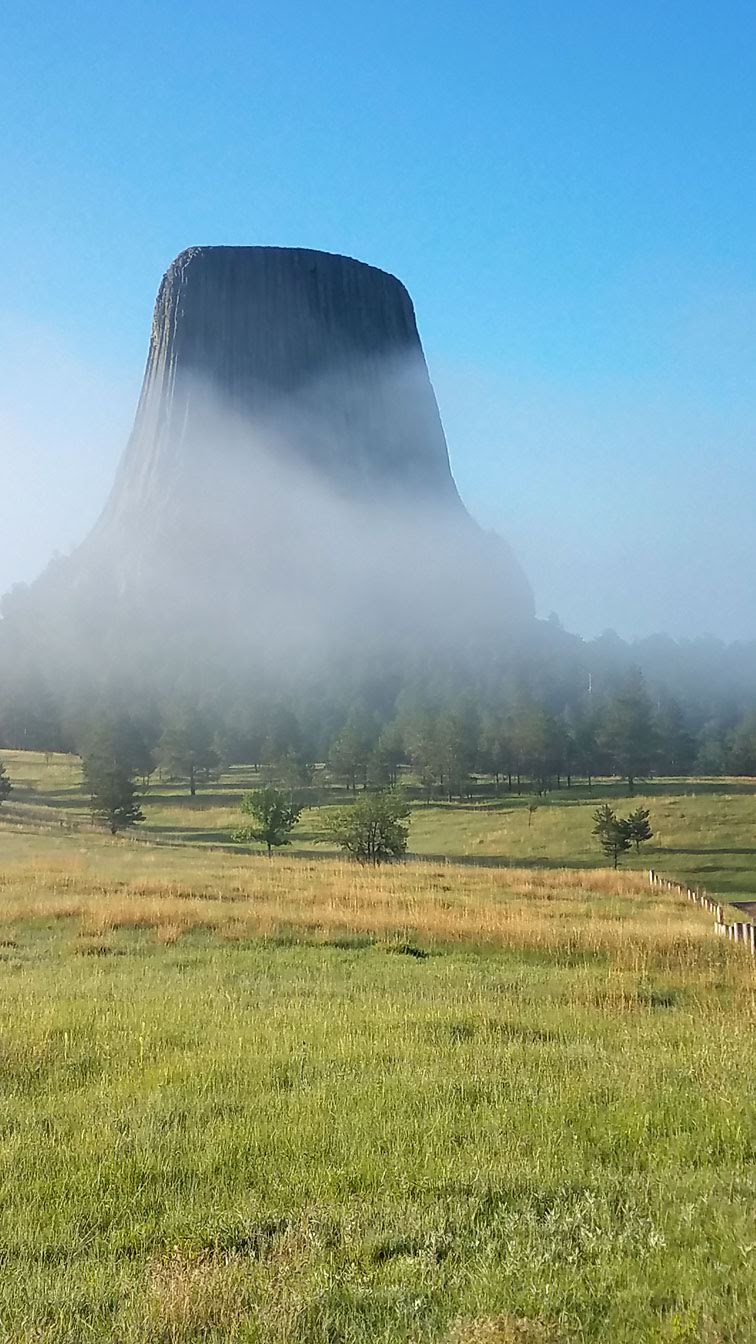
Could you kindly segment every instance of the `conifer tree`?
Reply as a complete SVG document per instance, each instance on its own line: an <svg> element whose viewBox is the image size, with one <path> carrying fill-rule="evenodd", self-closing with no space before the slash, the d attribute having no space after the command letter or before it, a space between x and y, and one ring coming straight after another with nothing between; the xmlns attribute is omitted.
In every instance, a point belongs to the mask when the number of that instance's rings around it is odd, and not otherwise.
<svg viewBox="0 0 756 1344"><path fill-rule="evenodd" d="M616 773L627 780L629 794L633 795L636 779L649 775L654 763L657 744L657 737L653 720L653 708L641 676L638 672L630 677L621 691L608 705L601 728L600 740Z"/></svg>
<svg viewBox="0 0 756 1344"><path fill-rule="evenodd" d="M93 815L102 819L114 836L120 831L146 819L139 806L137 786L127 766L115 760L108 761L101 757L92 757L84 759L84 778L90 794Z"/></svg>
<svg viewBox="0 0 756 1344"><path fill-rule="evenodd" d="M640 853L640 845L651 840L654 834L649 821L650 814L648 809L640 807L628 816L626 823L630 840L636 847L636 852Z"/></svg>
<svg viewBox="0 0 756 1344"><path fill-rule="evenodd" d="M593 813L594 821L593 833L596 837L605 855L613 860L613 867L617 869L620 856L630 849L631 841L627 820L618 818L608 803L604 803Z"/></svg>
<svg viewBox="0 0 756 1344"><path fill-rule="evenodd" d="M191 797L195 797L199 780L207 778L211 771L219 766L219 756L213 745L213 735L209 725L201 714L188 710L178 714L168 722L160 738L156 753L159 766L172 778L184 780L188 783Z"/></svg>

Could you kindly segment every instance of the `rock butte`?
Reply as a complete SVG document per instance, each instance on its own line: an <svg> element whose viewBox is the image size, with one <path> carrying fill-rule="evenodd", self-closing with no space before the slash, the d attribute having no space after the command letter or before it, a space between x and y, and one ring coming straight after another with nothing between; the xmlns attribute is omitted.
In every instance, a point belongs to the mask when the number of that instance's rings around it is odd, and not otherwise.
<svg viewBox="0 0 756 1344"><path fill-rule="evenodd" d="M67 589L74 593L72 608L121 631L142 623L239 628L241 616L261 640L285 632L288 647L315 634L338 642L368 610L389 641L420 625L449 644L481 622L492 632L530 624L534 606L529 586L505 541L480 529L463 506L452 476L443 428L422 350L410 296L396 277L348 257L297 248L204 246L188 248L170 265L159 287L148 358L133 430L102 516L87 540L55 573L56 600L65 608Z"/></svg>
<svg viewBox="0 0 756 1344"><path fill-rule="evenodd" d="M218 445L208 442L203 421L205 399L254 425L285 417L279 451L306 462L338 488L353 493L380 486L392 493L462 507L451 474L443 430L418 335L412 303L404 286L393 275L349 258L302 248L209 246L191 248L180 254L167 270L158 292L146 371L134 429L107 515L109 519L160 506L160 490L171 489L176 473L176 453L197 440L217 458Z"/></svg>

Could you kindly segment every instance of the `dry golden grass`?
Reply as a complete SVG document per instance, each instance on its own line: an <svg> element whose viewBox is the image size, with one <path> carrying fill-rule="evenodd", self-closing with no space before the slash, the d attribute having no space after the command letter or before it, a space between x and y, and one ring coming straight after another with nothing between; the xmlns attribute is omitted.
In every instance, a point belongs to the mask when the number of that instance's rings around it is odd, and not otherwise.
<svg viewBox="0 0 756 1344"><path fill-rule="evenodd" d="M711 919L674 893L651 891L642 875L630 872L477 868L465 865L414 863L371 870L338 861L208 855L193 872L180 852L160 851L160 877L149 867L155 856L136 846L127 851L129 876L117 876L111 870L114 851L102 842L83 849L47 846L41 838L36 855L20 849L1 874L0 933L28 920L76 920L80 928L80 950L106 950L111 934L120 929L152 929L159 940L170 945L191 931L208 930L227 940L265 939L326 942L349 937L389 943L468 944L580 955L600 952L619 965L639 971L650 959L671 968L731 961L737 950L714 938Z"/></svg>
<svg viewBox="0 0 756 1344"><path fill-rule="evenodd" d="M449 1344L558 1344L557 1337L552 1330L539 1322L510 1316L499 1316L459 1322L454 1326L449 1336Z"/></svg>
<svg viewBox="0 0 756 1344"><path fill-rule="evenodd" d="M306 1344L318 1339L453 1344L714 1343L750 1339L754 1292L742 1264L753 1241L749 1055L754 1019L754 962L744 949L716 936L704 911L630 873L489 868L428 862L369 871L334 861L162 849L99 837L16 835L1 831L0 942L6 942L0 1065L5 1083L4 1190L0 1336L24 1343L197 1344L197 1340Z"/></svg>
<svg viewBox="0 0 756 1344"><path fill-rule="evenodd" d="M151 1332L148 1337L173 1342L206 1337L207 1333L215 1331L232 1331L247 1315L244 1266L241 1257L231 1255L220 1257L204 1252L197 1254L178 1247L168 1256L153 1263L150 1270L145 1322Z"/></svg>

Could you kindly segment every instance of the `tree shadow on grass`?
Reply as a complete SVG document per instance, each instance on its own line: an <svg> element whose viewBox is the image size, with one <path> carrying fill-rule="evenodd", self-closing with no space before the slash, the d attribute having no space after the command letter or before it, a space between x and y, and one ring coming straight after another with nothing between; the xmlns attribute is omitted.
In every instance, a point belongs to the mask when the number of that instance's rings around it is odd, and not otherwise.
<svg viewBox="0 0 756 1344"><path fill-rule="evenodd" d="M724 846L720 848L710 847L696 847L686 846L677 848L669 847L658 847L654 852L658 855L672 855L684 857L688 855L709 856L723 855L732 856L746 856L751 857L756 856L756 847L741 848L732 846Z"/></svg>
<svg viewBox="0 0 756 1344"><path fill-rule="evenodd" d="M240 850L244 847L235 845L228 832L220 831L210 828L201 828L152 826L148 824L140 827L138 833L144 840L149 839L159 843L166 843L204 846L210 844L232 850Z"/></svg>
<svg viewBox="0 0 756 1344"><path fill-rule="evenodd" d="M626 781L615 779L595 779L590 789L583 782L539 791L524 780L520 791L503 789L497 796L487 793L450 801L445 797L433 797L428 804L424 798L417 797L412 800L421 808L430 807L435 809L476 813L520 810L536 801L539 805L563 807L601 802L605 800L630 801L635 797L674 797L683 799L693 796L711 796L756 795L756 779L730 777L718 779L681 778L677 779L636 779L632 795L628 791Z"/></svg>
<svg viewBox="0 0 756 1344"><path fill-rule="evenodd" d="M457 865L484 868L515 869L574 869L590 871L603 866L596 862L578 859L567 861L543 855L538 856L466 855L431 853L412 853L407 855L408 861L424 863Z"/></svg>
<svg viewBox="0 0 756 1344"><path fill-rule="evenodd" d="M14 786L11 798L19 804L30 806L54 808L84 808L88 801L88 796L78 783L70 788L40 791Z"/></svg>

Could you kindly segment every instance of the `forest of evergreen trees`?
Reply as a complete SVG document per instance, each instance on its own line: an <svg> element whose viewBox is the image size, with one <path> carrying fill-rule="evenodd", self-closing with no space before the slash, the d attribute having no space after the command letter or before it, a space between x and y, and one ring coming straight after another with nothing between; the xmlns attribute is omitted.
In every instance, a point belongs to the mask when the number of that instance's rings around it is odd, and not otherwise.
<svg viewBox="0 0 756 1344"><path fill-rule="evenodd" d="M485 792L543 792L610 775L625 779L630 793L637 782L658 775L756 775L756 708L720 702L718 712L704 716L664 691L654 690L638 670L632 668L598 690L590 680L559 703L559 682L497 687L494 679L472 685L429 677L410 684L363 683L358 688L252 689L232 695L230 686L192 694L177 686L175 693L129 695L123 686L60 698L37 672L0 688L0 747L79 753L85 760L107 754L145 782L157 769L163 778L182 781L191 794L234 762L255 765L266 782L301 791L326 781L354 790L391 785L410 772L417 789L425 798L459 798Z"/></svg>
<svg viewBox="0 0 756 1344"><path fill-rule="evenodd" d="M326 778L352 790L389 784L410 771L416 788L427 797L461 797L484 789L541 791L612 774L633 782L656 775L756 775L756 644L725 645L709 637L682 642L660 635L628 644L611 631L590 642L564 631L556 618L528 623L515 630L468 631L464 641L451 617L448 628L430 632L421 623L400 632L370 610L338 645L303 643L285 659L273 657L266 632L247 619L202 629L180 620L169 630L143 614L122 613L108 622L98 611L71 627L63 609L58 624L31 591L0 603L0 747L92 755L95 740L141 779L160 769L164 778L184 780L191 793L227 764L256 764L269 782L302 789Z"/></svg>

